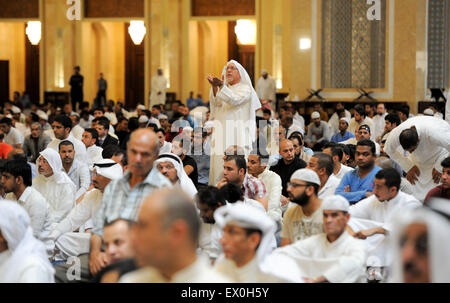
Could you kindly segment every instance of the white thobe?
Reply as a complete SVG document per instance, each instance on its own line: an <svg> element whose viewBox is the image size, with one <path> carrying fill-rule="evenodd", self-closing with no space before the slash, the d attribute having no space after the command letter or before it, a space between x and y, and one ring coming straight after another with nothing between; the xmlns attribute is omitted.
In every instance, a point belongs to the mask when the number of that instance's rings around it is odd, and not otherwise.
<svg viewBox="0 0 450 303"><path fill-rule="evenodd" d="M73 136L75 138L81 141L82 140L82 136L85 130L85 129L78 124L72 128L71 133Z"/></svg>
<svg viewBox="0 0 450 303"><path fill-rule="evenodd" d="M288 138L295 132L300 132L304 137L305 133L304 128L301 128L299 124L297 124L293 123L286 131L286 138Z"/></svg>
<svg viewBox="0 0 450 303"><path fill-rule="evenodd" d="M256 128L256 121L251 119L252 101L252 88L248 85L242 83L238 83L232 86L224 86L214 95L211 88L210 100L211 110L211 118L214 119L214 130L212 136L212 142L211 159L209 183L214 185L218 183L222 177L224 152L229 146L236 145L244 148L245 154L248 155L252 147L253 139L256 139L256 132L251 135L251 123Z"/></svg>
<svg viewBox="0 0 450 303"><path fill-rule="evenodd" d="M319 199L323 199L327 197L335 194L336 189L339 185L341 181L341 180L334 176L335 175L330 175L327 181L323 187L320 190L318 194Z"/></svg>
<svg viewBox="0 0 450 303"><path fill-rule="evenodd" d="M28 214L30 218L30 225L32 228L34 237L42 241L44 244L49 255L53 252L54 245L53 241L49 237L51 230L50 211L48 203L45 199L35 188L31 187L27 187L20 197L18 198L12 193L7 194L6 197L7 200L16 201L25 209Z"/></svg>
<svg viewBox="0 0 450 303"><path fill-rule="evenodd" d="M161 104L165 104L166 98L167 83L167 79L162 75L162 76L155 75L152 79L151 84L150 106L150 110L151 109L153 105ZM157 92L161 92L160 96Z"/></svg>
<svg viewBox="0 0 450 303"><path fill-rule="evenodd" d="M214 271L208 263L208 260L204 258L198 257L194 263L174 274L171 280L167 279L160 274L158 270L148 267L126 274L118 281L121 283L231 283L232 281L218 272Z"/></svg>
<svg viewBox="0 0 450 303"><path fill-rule="evenodd" d="M172 144L170 142L164 141L164 143L162 147L160 148L159 155L164 154L171 153L172 148Z"/></svg>
<svg viewBox="0 0 450 303"><path fill-rule="evenodd" d="M74 160L70 169L68 173L67 173L69 177L75 185L77 190L75 196L76 201L81 195L85 193L87 189L91 186L91 177L89 169L87 165L75 159Z"/></svg>
<svg viewBox="0 0 450 303"><path fill-rule="evenodd" d="M268 195L268 208L267 215L272 218L276 222L281 223L282 217L281 203L282 183L279 175L269 170L269 168L262 173L257 178L262 181L266 188Z"/></svg>
<svg viewBox="0 0 450 303"><path fill-rule="evenodd" d="M340 120L336 112L331 117L328 122L330 129L331 136L332 136L337 133L340 132L339 129L339 122ZM351 118L351 113L347 110L345 110L345 116L350 122Z"/></svg>
<svg viewBox="0 0 450 303"><path fill-rule="evenodd" d="M450 122L450 99L449 101L450 95L450 91L449 91L446 98L447 100L445 108L445 122L446 120L449 124Z"/></svg>
<svg viewBox="0 0 450 303"><path fill-rule="evenodd" d="M77 139L71 134L69 134L69 136L64 140L67 140L73 143L75 152L75 158L83 163L87 163L87 158L86 149L85 145L81 141ZM59 152L59 144L62 140L55 138L48 144L47 148L51 148L58 152Z"/></svg>
<svg viewBox="0 0 450 303"><path fill-rule="evenodd" d="M90 114L88 120L85 120L81 118L79 124L82 128L87 129L87 128L91 128L92 122L94 119L95 118L91 115Z"/></svg>
<svg viewBox="0 0 450 303"><path fill-rule="evenodd" d="M420 169L420 175L414 186L414 195L418 200L423 201L430 190L438 185L433 181L432 174L433 168L442 173L441 162L449 156L450 146L450 124L443 120L432 117L421 116L409 119L391 131L387 141L386 141L384 149L391 159L398 163L406 173L415 165ZM411 128L412 126L416 127L420 141L416 150L411 154L403 150L400 144L399 137L403 130Z"/></svg>
<svg viewBox="0 0 450 303"><path fill-rule="evenodd" d="M341 168L337 174L333 174L336 178L341 179L343 178L345 174L354 170L353 168L345 165L341 164Z"/></svg>
<svg viewBox="0 0 450 303"><path fill-rule="evenodd" d="M53 230L50 237L55 240L55 246L59 249L60 253L58 257L60 259L66 259L70 256L77 256L81 254L89 252L90 233L80 232L74 232L88 222L94 215L100 206L102 201L103 193L97 189L93 189L87 193L81 201L73 208L66 218L59 223Z"/></svg>
<svg viewBox="0 0 450 303"><path fill-rule="evenodd" d="M404 193L400 191L397 196L389 201L381 202L373 195L350 207L349 211L351 218L348 225L356 232L377 227L381 227L390 233L392 230L393 219L398 214L406 210L421 207L422 203L412 196ZM370 237L364 241L368 249L369 257L368 261L369 263L374 256L379 263L378 266L386 266L390 264L391 257L390 255L388 239L385 235L377 234ZM367 264L368 266L372 266L374 264Z"/></svg>
<svg viewBox="0 0 450 303"><path fill-rule="evenodd" d="M387 113L386 113L382 115L376 115L372 118L374 125L374 130L371 130L372 133L374 133L375 138L381 136L384 131L385 127L385 118L387 115Z"/></svg>
<svg viewBox="0 0 450 303"><path fill-rule="evenodd" d="M100 147L95 145L91 145L93 146L88 147L86 151L88 160L88 166L90 167L95 163L103 159L102 156L102 154L103 148Z"/></svg>
<svg viewBox="0 0 450 303"><path fill-rule="evenodd" d="M274 273L264 272L261 268L259 264L256 255L250 262L245 265L241 267L237 267L235 263L231 260L224 258L219 261L214 267L215 270L220 273L237 283L283 283L298 282L282 276L279 271ZM278 273L278 275L274 274Z"/></svg>
<svg viewBox="0 0 450 303"><path fill-rule="evenodd" d="M222 247L219 241L223 234L222 229L216 224L207 224L202 221L201 224L199 243L199 247L201 254L207 256L210 260L214 260L218 258L222 252Z"/></svg>
<svg viewBox="0 0 450 303"><path fill-rule="evenodd" d="M276 259L279 255L288 257L294 260L302 273L308 278L324 276L330 283L353 283L362 281L365 277L367 252L364 243L360 240L354 238L344 231L338 239L331 243L329 242L325 233L318 234L306 239L276 250L266 261L269 262Z"/></svg>
<svg viewBox="0 0 450 303"><path fill-rule="evenodd" d="M18 130L22 135L24 138L29 135L31 134L31 132L30 128L25 125L25 124L18 122L14 124L14 128Z"/></svg>
<svg viewBox="0 0 450 303"><path fill-rule="evenodd" d="M274 102L276 101L276 84L274 79L270 76L268 76L266 80L262 77L260 77L257 83L256 87L256 91L259 99L262 100L270 100Z"/></svg>
<svg viewBox="0 0 450 303"><path fill-rule="evenodd" d="M45 261L38 257L31 255L27 255L27 257L22 259L21 262L16 264L13 277L9 276L10 272L9 270L8 277L5 272L10 265L9 262L11 257L11 253L10 249L0 253L0 283L10 282L15 283L54 283L54 271L49 270L50 266L44 264Z"/></svg>
<svg viewBox="0 0 450 303"><path fill-rule="evenodd" d="M55 174L47 178L40 174L34 178L33 181L32 187L39 191L46 200L49 205L50 209L50 222L54 225L64 219L72 209L75 205L75 189L73 184L65 183L57 183L55 180Z"/></svg>
<svg viewBox="0 0 450 303"><path fill-rule="evenodd" d="M13 146L16 145L21 144L21 146L24 142L24 137L21 133L20 131L13 127L12 126L8 134L5 134L5 136L3 142Z"/></svg>
<svg viewBox="0 0 450 303"><path fill-rule="evenodd" d="M105 112L104 115L110 122L110 125L116 125L118 122L116 115L114 112Z"/></svg>
<svg viewBox="0 0 450 303"><path fill-rule="evenodd" d="M293 120L294 124L298 125L301 129L303 129L302 135L303 134L304 136L305 125L305 121L303 117L298 113L295 113L294 117L293 115Z"/></svg>

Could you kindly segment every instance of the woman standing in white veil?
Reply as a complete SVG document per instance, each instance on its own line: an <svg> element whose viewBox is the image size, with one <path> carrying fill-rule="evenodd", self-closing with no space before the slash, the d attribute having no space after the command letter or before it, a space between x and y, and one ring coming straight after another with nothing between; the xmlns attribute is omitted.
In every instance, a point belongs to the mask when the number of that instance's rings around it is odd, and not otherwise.
<svg viewBox="0 0 450 303"><path fill-rule="evenodd" d="M235 145L244 148L246 157L251 153L252 144L256 139L256 111L262 106L252 84L250 77L241 64L234 60L230 60L223 70L221 79L212 76L208 76L208 80L212 86L210 94L211 120L214 120L214 130L212 136L211 161L209 183L215 186L222 178L224 151L229 147Z"/></svg>

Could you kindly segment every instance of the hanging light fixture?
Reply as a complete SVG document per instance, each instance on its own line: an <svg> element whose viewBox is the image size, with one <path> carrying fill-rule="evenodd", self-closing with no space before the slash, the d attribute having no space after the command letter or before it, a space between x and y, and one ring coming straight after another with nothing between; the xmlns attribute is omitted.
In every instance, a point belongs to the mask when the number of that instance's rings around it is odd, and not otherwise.
<svg viewBox="0 0 450 303"><path fill-rule="evenodd" d="M31 44L34 45L38 45L41 39L41 22L39 21L29 21L28 23L27 21L26 34Z"/></svg>
<svg viewBox="0 0 450 303"><path fill-rule="evenodd" d="M144 21L130 21L130 25L128 29L128 31L132 40L135 45L140 45L142 42L146 33L146 28L144 24Z"/></svg>
<svg viewBox="0 0 450 303"><path fill-rule="evenodd" d="M235 27L235 32L239 41L239 44L244 45L255 45L256 43L256 22L253 20L237 20L237 24Z"/></svg>

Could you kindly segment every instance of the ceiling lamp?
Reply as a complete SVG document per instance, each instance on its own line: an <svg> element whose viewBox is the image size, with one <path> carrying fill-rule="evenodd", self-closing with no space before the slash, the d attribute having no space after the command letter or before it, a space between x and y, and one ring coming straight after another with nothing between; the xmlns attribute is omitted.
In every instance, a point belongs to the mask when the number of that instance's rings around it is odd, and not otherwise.
<svg viewBox="0 0 450 303"><path fill-rule="evenodd" d="M39 21L29 21L28 23L27 21L26 34L31 44L34 45L38 45L41 39L41 22Z"/></svg>
<svg viewBox="0 0 450 303"><path fill-rule="evenodd" d="M144 24L144 21L130 21L130 25L128 29L128 31L132 40L135 45L140 45L142 42L146 33L146 28Z"/></svg>
<svg viewBox="0 0 450 303"><path fill-rule="evenodd" d="M235 32L239 41L238 42L239 44L244 45L255 45L256 43L256 22L253 20L237 20L237 24L235 27Z"/></svg>

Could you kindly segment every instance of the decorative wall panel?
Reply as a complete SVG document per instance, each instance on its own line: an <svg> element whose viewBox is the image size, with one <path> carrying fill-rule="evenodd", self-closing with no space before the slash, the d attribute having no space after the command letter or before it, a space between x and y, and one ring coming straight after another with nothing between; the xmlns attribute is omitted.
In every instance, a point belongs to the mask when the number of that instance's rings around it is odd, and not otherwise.
<svg viewBox="0 0 450 303"><path fill-rule="evenodd" d="M0 18L39 18L39 0L0 0Z"/></svg>
<svg viewBox="0 0 450 303"><path fill-rule="evenodd" d="M221 0L192 0L191 4L192 12L192 16L230 16L243 15L243 16L256 14L255 5L255 0L229 0L225 1Z"/></svg>
<svg viewBox="0 0 450 303"><path fill-rule="evenodd" d="M328 88L385 88L386 37L386 0L381 0L381 20L370 21L367 17L367 12L370 6L364 0L322 0L322 30L321 71L321 87Z"/></svg>
<svg viewBox="0 0 450 303"><path fill-rule="evenodd" d="M144 17L144 0L102 0L104 1L96 0L85 0L84 4L85 8L85 17L92 18L117 18L140 17Z"/></svg>

